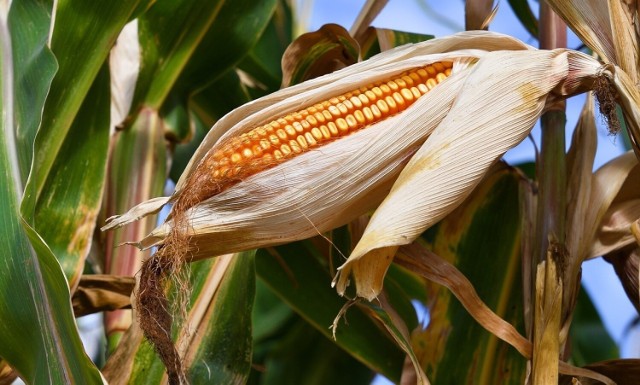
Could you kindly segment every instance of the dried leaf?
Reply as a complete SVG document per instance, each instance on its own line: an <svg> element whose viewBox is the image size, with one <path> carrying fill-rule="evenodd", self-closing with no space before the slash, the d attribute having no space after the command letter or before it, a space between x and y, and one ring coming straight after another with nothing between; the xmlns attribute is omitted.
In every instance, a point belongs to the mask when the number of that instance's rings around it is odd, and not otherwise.
<svg viewBox="0 0 640 385"><path fill-rule="evenodd" d="M616 63L616 55L615 44L613 41L612 33L607 2L600 0L549 0L548 2L554 10L567 24L585 44L601 57L608 63Z"/></svg>
<svg viewBox="0 0 640 385"><path fill-rule="evenodd" d="M638 313L640 315L640 290L639 281L640 249L636 246L632 246L608 254L603 258L607 261L612 264L617 275L621 282L625 292L630 301L633 305Z"/></svg>
<svg viewBox="0 0 640 385"><path fill-rule="evenodd" d="M586 366L585 368L604 375L608 377L618 385L634 385L640 383L640 360L636 359L615 359L591 364ZM589 378L579 377L579 380L582 385L600 385L599 381ZM559 384L571 384L571 378L564 378Z"/></svg>
<svg viewBox="0 0 640 385"><path fill-rule="evenodd" d="M624 70L630 77L634 83L638 83L638 41L635 28L633 24L633 17L625 8L620 0L608 0L609 14L611 19L612 33L613 40L616 52L616 60L615 64Z"/></svg>
<svg viewBox="0 0 640 385"><path fill-rule="evenodd" d="M498 5L493 7L494 0L467 0L465 3L465 30L486 30L498 11Z"/></svg>
<svg viewBox="0 0 640 385"><path fill-rule="evenodd" d="M386 5L389 0L367 0L353 24L349 32L357 41L361 43L366 31L374 20Z"/></svg>
<svg viewBox="0 0 640 385"><path fill-rule="evenodd" d="M80 279L78 287L72 297L72 303L75 317L79 317L85 315L107 310L123 309L131 307L130 297L134 287L135 281L133 277L128 277L109 275L95 275L83 275Z"/></svg>
<svg viewBox="0 0 640 385"><path fill-rule="evenodd" d="M590 216L584 220L592 224L595 238L587 257L591 258L607 254L614 250L624 247L634 241L631 231L631 225L640 216L638 204L638 183L640 172L637 159L633 153L629 152L614 159L597 170L593 177L592 184L593 188L590 201L592 208Z"/></svg>
<svg viewBox="0 0 640 385"><path fill-rule="evenodd" d="M282 59L282 88L289 86L344 68L357 62L359 55L359 46L356 40L351 37L346 29L336 24L326 24L317 31L304 34L291 43L284 53Z"/></svg>

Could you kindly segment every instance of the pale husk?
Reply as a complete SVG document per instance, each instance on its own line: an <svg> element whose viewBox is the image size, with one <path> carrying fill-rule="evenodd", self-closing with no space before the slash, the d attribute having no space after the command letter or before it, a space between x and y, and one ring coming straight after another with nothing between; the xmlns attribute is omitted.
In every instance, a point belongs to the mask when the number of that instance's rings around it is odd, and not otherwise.
<svg viewBox="0 0 640 385"><path fill-rule="evenodd" d="M351 272L355 277L358 295L372 300L381 289L383 277L399 245L409 244L425 230L445 216L467 197L491 165L508 150L524 139L543 110L547 97L553 90L568 93L578 88L580 81L575 77L594 77L598 67L597 62L587 56L565 50L524 52L496 52L482 57L474 67L465 82L463 94L459 95L449 113L403 170L389 194L374 214L362 238L341 270L337 283L339 293L344 293ZM582 63L580 71L569 69L575 67Z"/></svg>
<svg viewBox="0 0 640 385"><path fill-rule="evenodd" d="M347 222L380 202L400 170L411 155L447 113L466 76L465 65L494 49L524 50L530 47L510 37L493 33L476 31L398 48L337 72L280 91L247 104L231 112L216 123L194 155L177 184L176 192L180 191L198 163L221 138L240 134L277 117L366 84L390 77L407 69L446 59L457 61L453 75L437 87L437 91L420 99L405 112L343 139L297 157L271 169L264 171L190 209L189 220L193 228L194 258L205 258L228 252L288 242L310 236ZM159 198L134 208L123 216L111 218L105 229L121 226L159 209L163 203L170 201ZM142 248L161 243L172 224L168 221L140 242Z"/></svg>
<svg viewBox="0 0 640 385"><path fill-rule="evenodd" d="M630 228L640 216L640 166L635 156L631 151L614 159L599 169L594 175L594 186L597 186L597 193L593 193L592 207L597 208L597 216L592 219L598 226L594 241L588 253L588 257L592 258L604 255L630 244L636 241Z"/></svg>
<svg viewBox="0 0 640 385"><path fill-rule="evenodd" d="M594 51L608 63L615 63L616 55L615 45L613 41L610 17L609 14L608 2L604 0L549 0L547 1L558 15L562 17L568 25L584 43Z"/></svg>

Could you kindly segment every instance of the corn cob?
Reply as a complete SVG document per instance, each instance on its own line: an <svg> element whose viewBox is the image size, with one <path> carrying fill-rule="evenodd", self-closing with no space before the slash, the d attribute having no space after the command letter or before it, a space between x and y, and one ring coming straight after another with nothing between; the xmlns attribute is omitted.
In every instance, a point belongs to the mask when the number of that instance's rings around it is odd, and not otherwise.
<svg viewBox="0 0 640 385"><path fill-rule="evenodd" d="M274 120L240 135L226 140L217 147L211 156L206 157L200 167L198 180L202 184L202 173L205 169L207 178L217 181L213 185L213 191L209 188L205 191L196 187L200 192L198 201L205 199L223 190L234 183L263 170L274 166L295 156L355 132L403 111L451 74L452 62L439 62L405 72L387 81L378 82L332 98L304 109Z"/></svg>

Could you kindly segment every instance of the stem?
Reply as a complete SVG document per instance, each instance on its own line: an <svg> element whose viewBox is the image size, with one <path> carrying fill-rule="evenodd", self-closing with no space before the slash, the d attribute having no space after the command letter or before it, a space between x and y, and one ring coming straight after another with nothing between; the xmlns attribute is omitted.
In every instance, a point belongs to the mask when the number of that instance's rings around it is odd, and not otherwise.
<svg viewBox="0 0 640 385"><path fill-rule="evenodd" d="M536 275L532 282L535 282L535 291L532 296L535 300L533 330L532 385L558 383L558 369L561 343L559 339L562 311L563 268L565 261L566 168L565 151L565 102L553 105L541 118L542 136L541 151L539 161L539 191L536 232L537 236L537 257L532 259L532 270ZM546 2L541 2L540 15L540 48L547 49L566 47L566 26L562 21L550 8Z"/></svg>

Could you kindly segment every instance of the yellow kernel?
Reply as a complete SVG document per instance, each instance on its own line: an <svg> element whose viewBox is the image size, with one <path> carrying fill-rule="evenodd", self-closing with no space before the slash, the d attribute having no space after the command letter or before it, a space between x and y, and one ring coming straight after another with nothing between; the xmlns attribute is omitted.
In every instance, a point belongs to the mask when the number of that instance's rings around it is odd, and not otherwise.
<svg viewBox="0 0 640 385"><path fill-rule="evenodd" d="M342 102L342 103L347 109L349 111L353 109L354 107L354 106L349 99L347 99Z"/></svg>
<svg viewBox="0 0 640 385"><path fill-rule="evenodd" d="M285 128L286 133L290 136L292 136L296 135L296 131L293 127L292 125L289 125L285 126Z"/></svg>
<svg viewBox="0 0 640 385"><path fill-rule="evenodd" d="M362 111L361 110L357 110L353 113L353 117L361 124L367 123L364 115Z"/></svg>
<svg viewBox="0 0 640 385"><path fill-rule="evenodd" d="M376 105L381 113L385 115L389 114L389 108L385 100L378 100L376 103Z"/></svg>
<svg viewBox="0 0 640 385"><path fill-rule="evenodd" d="M295 130L296 131L294 132L301 133L304 131L304 128L300 122L294 122L292 125Z"/></svg>
<svg viewBox="0 0 640 385"><path fill-rule="evenodd" d="M392 97L397 104L399 105L403 105L405 102L404 98L403 97L399 92L394 92L396 93L393 93Z"/></svg>
<svg viewBox="0 0 640 385"><path fill-rule="evenodd" d="M242 155L246 158L250 158L253 157L253 153L250 148L246 148L242 151Z"/></svg>
<svg viewBox="0 0 640 385"><path fill-rule="evenodd" d="M388 95L385 99L385 101L387 104L389 108L390 113L395 113L397 109L397 104L393 97L389 96Z"/></svg>
<svg viewBox="0 0 640 385"><path fill-rule="evenodd" d="M364 103L368 103L369 101L369 100L373 102L374 101L377 99L377 95L371 90L369 90L365 92L363 96L364 96L369 99Z"/></svg>
<svg viewBox="0 0 640 385"><path fill-rule="evenodd" d="M446 79L448 77L443 73L439 73L436 75L436 79L438 83L439 83Z"/></svg>
<svg viewBox="0 0 640 385"><path fill-rule="evenodd" d="M421 92L415 87L411 87L410 91L415 99L419 98L421 96Z"/></svg>
<svg viewBox="0 0 640 385"><path fill-rule="evenodd" d="M306 117L306 121L312 126L316 126L318 123L318 122L315 117L310 115Z"/></svg>
<svg viewBox="0 0 640 385"><path fill-rule="evenodd" d="M283 153L279 150L275 150L273 154L274 158L277 160L279 160L283 158Z"/></svg>
<svg viewBox="0 0 640 385"><path fill-rule="evenodd" d="M335 117L339 117L341 114L340 110L334 105L333 105L329 107L328 110L334 118Z"/></svg>
<svg viewBox="0 0 640 385"><path fill-rule="evenodd" d="M414 95L410 89L409 89L406 88L402 89L400 93L403 99L410 102L414 100Z"/></svg>
<svg viewBox="0 0 640 385"><path fill-rule="evenodd" d="M444 65L442 63L438 62L432 64L433 68L438 72L443 72L445 69Z"/></svg>
<svg viewBox="0 0 640 385"><path fill-rule="evenodd" d="M380 87L375 87L371 89L372 93L373 91L374 97L369 99L375 100L376 99L384 96L384 92L382 91ZM367 96L369 97L368 93Z"/></svg>
<svg viewBox="0 0 640 385"><path fill-rule="evenodd" d="M420 84L419 83L418 88L419 91L422 95L425 94L429 91L429 88L424 84Z"/></svg>
<svg viewBox="0 0 640 385"><path fill-rule="evenodd" d="M286 122L286 124L290 124L294 122L295 120L294 116L288 115L284 117L284 119Z"/></svg>
<svg viewBox="0 0 640 385"><path fill-rule="evenodd" d="M292 151L297 154L302 152L302 150L299 144L296 140L292 140L289 142L289 146L290 146Z"/></svg>
<svg viewBox="0 0 640 385"><path fill-rule="evenodd" d="M325 118L325 120L329 121L333 120L333 116L332 115L328 110L324 110L322 113L322 114Z"/></svg>
<svg viewBox="0 0 640 385"><path fill-rule="evenodd" d="M389 81L385 84L390 88L391 91L397 91L399 89L399 85L395 82L397 81Z"/></svg>
<svg viewBox="0 0 640 385"><path fill-rule="evenodd" d="M372 106L371 104L371 110L373 114L375 119L379 119L382 117L382 113L377 104L373 104ZM384 103L384 101L380 101L383 103ZM385 106L386 108L386 105Z"/></svg>
<svg viewBox="0 0 640 385"><path fill-rule="evenodd" d="M370 122L374 120L374 116L372 110L368 107L364 107L362 111L363 114L367 121Z"/></svg>
<svg viewBox="0 0 640 385"><path fill-rule="evenodd" d="M311 131L311 135L317 140L321 140L323 136L322 132L321 131L318 127L314 127Z"/></svg>
<svg viewBox="0 0 640 385"><path fill-rule="evenodd" d="M317 141L313 134L309 132L308 132L304 134L304 138L305 138L307 142L310 147L315 146L317 143ZM313 128L316 129L317 131L317 128Z"/></svg>
<svg viewBox="0 0 640 385"><path fill-rule="evenodd" d="M339 129L339 130L344 132L347 131L349 126L345 120L346 119L340 118L336 120L336 124Z"/></svg>
<svg viewBox="0 0 640 385"><path fill-rule="evenodd" d="M320 123L324 123L326 119L325 118L323 114L319 112L318 112L314 114L315 119Z"/></svg>
<svg viewBox="0 0 640 385"><path fill-rule="evenodd" d="M287 155L291 154L291 149L287 144L283 144L280 148L280 149L282 152L282 154L286 156Z"/></svg>
<svg viewBox="0 0 640 385"><path fill-rule="evenodd" d="M260 147L264 150L266 150L270 148L271 146L271 144L269 140L265 139L261 139L260 142ZM275 135L270 135L273 137L277 140L277 136L276 138Z"/></svg>
<svg viewBox="0 0 640 385"><path fill-rule="evenodd" d="M280 141L278 137L278 136L272 134L272 135L269 136L269 140L271 144L276 145L278 145Z"/></svg>
<svg viewBox="0 0 640 385"><path fill-rule="evenodd" d="M328 122L327 126L332 136L337 136L339 133L338 129L335 123L333 122Z"/></svg>
<svg viewBox="0 0 640 385"><path fill-rule="evenodd" d="M233 153L230 159L232 163L238 163L240 162L242 158L240 154L238 153Z"/></svg>
<svg viewBox="0 0 640 385"><path fill-rule="evenodd" d="M451 68L447 68L444 73L445 73L446 76L450 76L451 74L452 69Z"/></svg>
<svg viewBox="0 0 640 385"><path fill-rule="evenodd" d="M429 77L435 76L437 72L435 68L431 65L432 66L427 66L425 69L429 75Z"/></svg>
<svg viewBox="0 0 640 385"><path fill-rule="evenodd" d="M283 140L287 139L287 134L284 130L280 129L276 131L276 135L279 136L277 137Z"/></svg>
<svg viewBox="0 0 640 385"><path fill-rule="evenodd" d="M357 121L354 117L353 115L347 115L345 119L350 129L353 129L357 127Z"/></svg>
<svg viewBox="0 0 640 385"><path fill-rule="evenodd" d="M428 88L430 90L437 85L437 83L435 79L431 78L432 79L427 80L426 85Z"/></svg>
<svg viewBox="0 0 640 385"><path fill-rule="evenodd" d="M348 108L342 103L338 103L336 106L339 110L341 114L347 114L348 112Z"/></svg>
<svg viewBox="0 0 640 385"><path fill-rule="evenodd" d="M382 84L379 88L384 94L385 95L391 93L391 88L386 84Z"/></svg>
<svg viewBox="0 0 640 385"><path fill-rule="evenodd" d="M357 97L355 96L351 98L350 101L354 107L355 106L357 108L362 108L362 103L360 99Z"/></svg>
<svg viewBox="0 0 640 385"><path fill-rule="evenodd" d="M409 88L414 85L414 81L409 75L405 75L400 79L402 80L398 80L398 84L402 87L405 88ZM400 81L404 83L402 86L400 83Z"/></svg>
<svg viewBox="0 0 640 385"><path fill-rule="evenodd" d="M358 95L358 97L363 104L364 105L368 105L369 103L369 99L367 95L366 97L366 93L364 94L362 94Z"/></svg>
<svg viewBox="0 0 640 385"><path fill-rule="evenodd" d="M329 139L331 138L331 134L327 126L324 125L320 127L320 130L324 139Z"/></svg>
<svg viewBox="0 0 640 385"><path fill-rule="evenodd" d="M308 148L308 144L306 140L305 136L301 135L296 138L297 143L299 144L301 148L305 149Z"/></svg>

